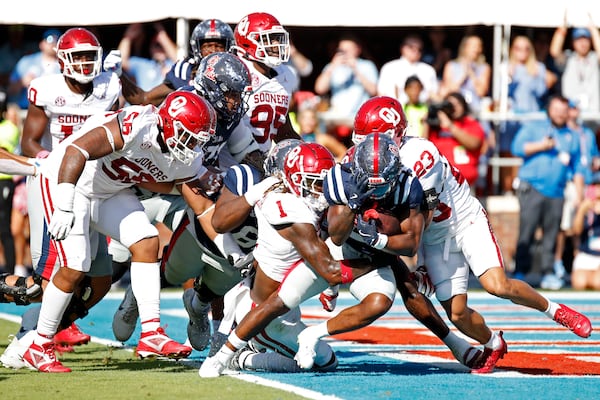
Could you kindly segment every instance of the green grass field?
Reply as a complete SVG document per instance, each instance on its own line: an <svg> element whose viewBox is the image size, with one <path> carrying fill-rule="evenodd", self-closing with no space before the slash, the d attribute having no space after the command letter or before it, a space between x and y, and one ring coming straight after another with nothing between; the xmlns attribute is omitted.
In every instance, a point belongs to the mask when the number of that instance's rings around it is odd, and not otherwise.
<svg viewBox="0 0 600 400"><path fill-rule="evenodd" d="M75 352L59 355L59 359L74 372L63 374L47 374L23 369L15 370L0 367L0 397L4 399L18 400L85 399L182 399L186 398L223 400L228 399L242 400L247 399L273 400L278 399L302 399L303 397L282 391L228 377L204 380L197 375L197 367L165 360L138 360L131 351L91 343L84 346L77 347ZM19 325L0 319L0 352L4 351L9 342L8 336L17 331Z"/></svg>

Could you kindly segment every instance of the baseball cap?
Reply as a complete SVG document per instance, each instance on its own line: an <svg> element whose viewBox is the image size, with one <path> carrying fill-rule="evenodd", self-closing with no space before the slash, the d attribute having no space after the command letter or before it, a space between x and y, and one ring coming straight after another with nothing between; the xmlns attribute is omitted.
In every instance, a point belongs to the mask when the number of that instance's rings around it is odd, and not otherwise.
<svg viewBox="0 0 600 400"><path fill-rule="evenodd" d="M42 39L49 43L53 44L57 42L62 33L59 30L55 29L47 29L43 34Z"/></svg>
<svg viewBox="0 0 600 400"><path fill-rule="evenodd" d="M572 39L574 40L583 37L587 38L591 38L591 34L589 30L586 28L574 28L572 32Z"/></svg>

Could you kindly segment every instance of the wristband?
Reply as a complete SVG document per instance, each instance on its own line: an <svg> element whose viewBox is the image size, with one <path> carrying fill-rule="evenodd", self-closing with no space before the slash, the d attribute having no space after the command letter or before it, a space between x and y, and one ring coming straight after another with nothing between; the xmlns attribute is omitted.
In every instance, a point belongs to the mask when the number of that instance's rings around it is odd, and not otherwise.
<svg viewBox="0 0 600 400"><path fill-rule="evenodd" d="M380 233L377 236L377 240L375 244L373 244L373 247L378 250L381 250L385 248L387 244L388 240L388 236L384 234Z"/></svg>
<svg viewBox="0 0 600 400"><path fill-rule="evenodd" d="M353 274L352 268L346 262L346 260L341 260L340 262L341 276L341 283L344 284L353 282L354 279Z"/></svg>
<svg viewBox="0 0 600 400"><path fill-rule="evenodd" d="M55 208L64 211L68 212L72 212L73 208L74 199L75 193L75 184L63 182L58 184L54 193L53 197Z"/></svg>

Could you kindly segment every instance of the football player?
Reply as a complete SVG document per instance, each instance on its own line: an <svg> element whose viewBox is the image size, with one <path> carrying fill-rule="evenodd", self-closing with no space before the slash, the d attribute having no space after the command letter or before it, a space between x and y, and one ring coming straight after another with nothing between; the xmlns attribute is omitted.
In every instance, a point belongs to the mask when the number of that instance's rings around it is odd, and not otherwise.
<svg viewBox="0 0 600 400"><path fill-rule="evenodd" d="M62 74L46 75L33 80L28 89L29 105L24 123L21 144L23 154L29 157L46 158L51 150L59 143L78 131L83 124L90 116L99 112L117 109L121 88L118 77L111 73L102 72L101 67L103 50L97 38L89 30L82 28L70 28L57 41L57 56ZM98 252L91 255L94 260L84 286L91 288L94 295L84 301L76 295L65 319L66 329L60 331L55 337L56 343L64 347L60 350L69 350L70 345L85 344L90 340L90 336L81 332L76 325L66 320L85 316L89 308L102 297L110 288L111 263L106 248L106 238L98 238ZM3 277L6 285L25 287L40 284L45 287L51 276L58 268L56 249L50 249L47 258L35 253L35 249L40 249L46 237L42 231L44 225L35 225L30 220L31 244L34 272L34 276L24 280L14 276ZM0 359L6 367L18 368L23 366L20 355L25 350L17 343L22 334L20 331ZM36 326L38 307L26 313L22 322L24 326ZM28 304L32 299L21 298L21 303ZM39 206L29 204L29 209ZM34 300L40 301L39 294Z"/></svg>
<svg viewBox="0 0 600 400"><path fill-rule="evenodd" d="M32 221L46 228L52 244L58 249L61 267L52 278L45 291L36 331L21 338L31 340L23 359L30 368L45 372L71 372L56 359L52 339L77 284L90 267L90 255L94 253L90 233L92 229L114 238L127 246L132 254L131 272L132 288L138 304L142 328L141 337L137 346L137 355L141 357L153 356L184 357L191 353L191 348L171 340L160 326L158 240L157 230L148 220L138 199L129 188L135 184L142 185L159 192L180 192L194 210L206 207L205 197L198 195L198 177L207 172L202 163L201 143L206 142L214 132L216 124L216 112L204 99L191 92L177 91L169 94L159 109L152 106L132 106L110 114L91 117L77 134L72 135L55 148L40 168L40 173L30 183L28 192L32 204L39 204L35 209L30 209Z"/></svg>
<svg viewBox="0 0 600 400"><path fill-rule="evenodd" d="M378 97L365 102L359 111L364 121L359 127L355 125L355 132L362 136L378 132L389 132L400 147L400 158L403 164L411 168L423 186L430 209L434 211L430 222L423 234L419 264L426 266L430 278L435 287L436 296L444 308L449 318L460 331L484 345L483 366L472 371L476 373L491 373L496 364L507 352L507 345L502 336L502 332L494 332L486 325L483 316L467 305L467 291L470 268L486 291L496 296L508 299L515 303L535 309L584 338L589 337L592 330L591 322L586 316L564 305L552 302L525 282L507 277L498 244L485 210L477 198L471 195L469 185L459 171L442 156L433 143L426 139L404 136L404 129L394 129L395 119L388 119L383 116L403 114L401 106L397 101L388 97Z"/></svg>
<svg viewBox="0 0 600 400"><path fill-rule="evenodd" d="M235 43L233 50L246 64L251 74L253 94L249 99L249 107L245 116L232 134L232 138L228 143L229 154L238 162L242 159L241 154L249 153L246 148L256 142L262 152L266 154L270 149L272 140L278 141L287 138L301 139L292 129L287 115L293 90L298 84L297 77L287 62L290 56L289 34L275 17L267 13L250 13L242 18L234 29ZM252 136L247 135L248 131L252 132Z"/></svg>
<svg viewBox="0 0 600 400"><path fill-rule="evenodd" d="M238 350L242 349L275 318L295 308L305 299L319 293L329 285L352 282L355 276L362 276L369 269L362 265L351 265L333 260L326 243L318 237L318 222L327 206L322 191L323 180L327 172L335 163L332 154L322 146L314 143L302 143L286 152L282 182L278 190L269 191L254 207L258 223L258 236L257 245L253 253L256 260L256 273L252 291L252 299L257 305L248 312L229 336L227 341L215 355L206 359L199 370L200 377L215 377L220 375ZM289 275L300 269L306 272L298 280L294 279L289 291L283 294L278 287L289 279ZM301 290L307 285L317 291L311 294ZM329 360L318 360L322 365L336 362L334 357ZM313 269L322 277L318 285L312 284L317 278ZM300 268L306 264L312 267ZM358 270L354 266L365 267Z"/></svg>

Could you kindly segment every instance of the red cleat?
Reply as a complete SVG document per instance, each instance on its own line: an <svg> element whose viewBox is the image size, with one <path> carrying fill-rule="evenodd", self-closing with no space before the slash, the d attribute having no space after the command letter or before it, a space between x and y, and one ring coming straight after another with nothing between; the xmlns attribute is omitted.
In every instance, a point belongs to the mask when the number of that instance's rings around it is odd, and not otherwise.
<svg viewBox="0 0 600 400"><path fill-rule="evenodd" d="M54 350L54 342L49 342L42 345L32 343L23 356L23 360L30 369L40 371L38 372L61 373L71 372L71 369L64 366L57 359Z"/></svg>
<svg viewBox="0 0 600 400"><path fill-rule="evenodd" d="M58 344L64 346L74 346L87 344L91 339L90 335L83 333L73 322L69 327L57 332L53 339L55 344Z"/></svg>
<svg viewBox="0 0 600 400"><path fill-rule="evenodd" d="M472 374L487 374L493 372L495 366L499 360L503 358L508 351L506 342L503 338L503 332L500 330L499 334L501 341L501 345L500 349L492 350L486 347L483 353L482 358L483 366L477 369L470 370Z"/></svg>
<svg viewBox="0 0 600 400"><path fill-rule="evenodd" d="M142 334L136 350L137 355L142 358L149 357L160 356L177 359L186 357L190 355L192 351L191 347L179 343L171 339L167 336L162 328L158 328L156 331L144 332Z"/></svg>
<svg viewBox="0 0 600 400"><path fill-rule="evenodd" d="M563 304L559 304L560 308L556 312L553 319L558 323L568 328L574 333L582 338L586 338L590 336L592 331L592 326L590 320L584 315L570 308Z"/></svg>

